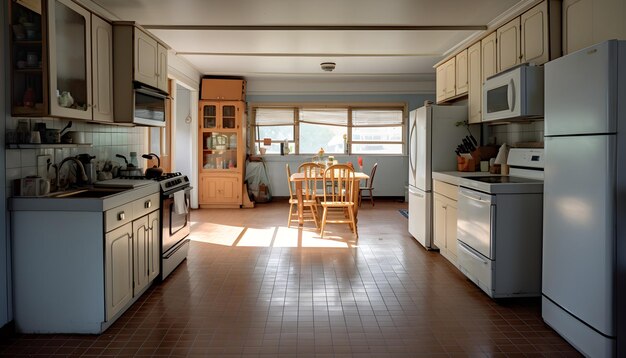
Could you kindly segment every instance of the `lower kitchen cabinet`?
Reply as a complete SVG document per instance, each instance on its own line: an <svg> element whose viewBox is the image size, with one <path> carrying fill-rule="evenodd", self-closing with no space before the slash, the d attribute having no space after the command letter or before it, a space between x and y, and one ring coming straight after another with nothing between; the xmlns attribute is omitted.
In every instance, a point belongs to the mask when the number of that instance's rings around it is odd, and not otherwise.
<svg viewBox="0 0 626 358"><path fill-rule="evenodd" d="M457 195L458 187L450 184L438 181L434 181L434 188L435 190L433 202L434 222L434 229L433 236L435 245L439 248L442 255L456 266L457 262Z"/></svg>
<svg viewBox="0 0 626 358"><path fill-rule="evenodd" d="M200 176L200 204L212 204L239 207L241 204L242 184L238 175L233 175L231 176L222 174L213 176L209 174Z"/></svg>
<svg viewBox="0 0 626 358"><path fill-rule="evenodd" d="M159 198L157 182L104 199L10 198L12 235L13 313L16 330L21 333L62 333L95 334L102 333L141 296L159 274L160 242Z"/></svg>
<svg viewBox="0 0 626 358"><path fill-rule="evenodd" d="M106 234L105 237L105 271L106 319L110 320L128 304L133 296L133 228L131 222Z"/></svg>

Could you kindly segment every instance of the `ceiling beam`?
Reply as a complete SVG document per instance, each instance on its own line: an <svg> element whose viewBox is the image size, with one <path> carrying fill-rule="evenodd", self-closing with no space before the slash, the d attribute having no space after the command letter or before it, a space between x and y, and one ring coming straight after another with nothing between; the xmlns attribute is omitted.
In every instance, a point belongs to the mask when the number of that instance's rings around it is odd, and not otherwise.
<svg viewBox="0 0 626 358"><path fill-rule="evenodd" d="M437 57L443 55L439 53L433 54L428 53L400 54L395 54L385 53L375 54L371 53L363 54L331 53L255 53L249 52L243 53L239 52L235 53L205 52L176 51L176 55L206 56L221 56L266 57L345 57Z"/></svg>
<svg viewBox="0 0 626 358"><path fill-rule="evenodd" d="M453 26L443 25L421 26L387 25L365 25L361 26L357 25L157 25L154 24L150 25L142 25L142 28L160 30L200 30L217 31L222 30L245 31L478 31L487 29L487 25L467 25Z"/></svg>

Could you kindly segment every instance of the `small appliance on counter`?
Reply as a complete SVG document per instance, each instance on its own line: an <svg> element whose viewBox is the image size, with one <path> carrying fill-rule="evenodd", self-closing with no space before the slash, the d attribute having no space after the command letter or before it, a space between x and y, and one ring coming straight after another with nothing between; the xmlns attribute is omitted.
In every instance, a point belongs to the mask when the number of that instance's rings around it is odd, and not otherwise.
<svg viewBox="0 0 626 358"><path fill-rule="evenodd" d="M19 196L32 197L38 197L47 195L50 191L50 180L37 176L29 176L15 181L19 183L19 191Z"/></svg>

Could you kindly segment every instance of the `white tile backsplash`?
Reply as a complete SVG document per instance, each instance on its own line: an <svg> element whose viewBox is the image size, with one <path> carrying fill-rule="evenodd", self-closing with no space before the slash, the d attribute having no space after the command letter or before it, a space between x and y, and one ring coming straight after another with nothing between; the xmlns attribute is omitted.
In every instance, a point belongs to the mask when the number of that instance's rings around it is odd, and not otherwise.
<svg viewBox="0 0 626 358"><path fill-rule="evenodd" d="M63 158L83 153L87 153L96 156L96 160L111 160L117 164L123 164L123 160L116 158L114 154L121 154L129 157L130 151L136 151L139 156L147 150L147 127L130 127L96 124L73 119L70 131L83 131L87 142L92 143L92 147L62 148L19 149L9 149L5 150L6 162L6 185L8 195L12 195L12 181L30 175L37 175L37 155L50 155L53 163L59 163ZM45 123L47 128L61 129L67 125L68 120L47 118L28 119L31 128L37 123ZM12 129L16 128L18 120L25 120L22 118L7 118L6 129ZM140 166L145 167L145 160L140 158Z"/></svg>
<svg viewBox="0 0 626 358"><path fill-rule="evenodd" d="M523 122L503 124L489 125L486 126L487 139L486 143L500 145L504 143L511 145L513 145L519 142L543 142L544 130L544 121L542 120L531 122Z"/></svg>

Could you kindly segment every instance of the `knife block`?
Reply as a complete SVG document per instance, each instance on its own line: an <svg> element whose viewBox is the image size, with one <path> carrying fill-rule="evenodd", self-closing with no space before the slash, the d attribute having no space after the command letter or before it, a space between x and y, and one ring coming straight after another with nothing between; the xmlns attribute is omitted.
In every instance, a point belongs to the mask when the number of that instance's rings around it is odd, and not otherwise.
<svg viewBox="0 0 626 358"><path fill-rule="evenodd" d="M471 172L475 171L476 167L476 163L474 157L470 158L462 157L457 156L457 170L460 172Z"/></svg>

